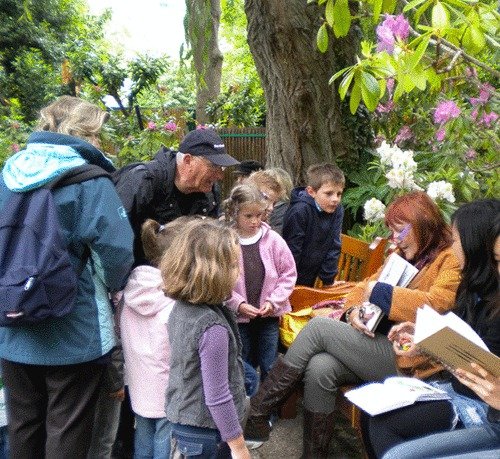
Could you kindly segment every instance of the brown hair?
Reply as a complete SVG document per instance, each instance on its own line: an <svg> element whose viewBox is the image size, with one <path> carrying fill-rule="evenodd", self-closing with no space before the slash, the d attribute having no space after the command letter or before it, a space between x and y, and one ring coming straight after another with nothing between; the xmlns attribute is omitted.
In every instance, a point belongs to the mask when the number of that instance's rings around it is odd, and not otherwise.
<svg viewBox="0 0 500 459"><path fill-rule="evenodd" d="M229 298L239 275L239 246L237 233L223 223L210 219L196 219L187 223L183 228L172 240L170 247L165 251L160 264L161 273L164 283L164 291L166 295L174 299L196 304L206 303L211 305L220 304Z"/></svg>
<svg viewBox="0 0 500 459"><path fill-rule="evenodd" d="M397 224L411 224L419 250L415 258L416 260L421 259L426 256L430 257L429 262L443 249L451 246L452 242L451 229L444 219L443 215L434 201L424 191L413 191L395 199L386 209L385 218L385 223L388 227Z"/></svg>
<svg viewBox="0 0 500 459"><path fill-rule="evenodd" d="M306 172L307 186L310 186L313 190L318 191L324 183L332 182L336 185L344 187L345 185L345 176L339 167L334 164L328 163L323 163L319 164L314 164L309 167Z"/></svg>
<svg viewBox="0 0 500 459"><path fill-rule="evenodd" d="M96 105L76 97L68 96L61 96L51 104L41 110L38 125L38 130L55 132L83 138L88 141L97 136L100 132L104 123L108 120L109 114Z"/></svg>
<svg viewBox="0 0 500 459"><path fill-rule="evenodd" d="M267 200L257 187L253 184L248 182L247 183L235 186L231 191L229 198L224 201L223 204L224 213L226 221L230 222L236 219L238 213L243 205L249 204L253 204L253 203L262 205L263 212L265 210L268 204Z"/></svg>
<svg viewBox="0 0 500 459"><path fill-rule="evenodd" d="M163 254L170 246L173 238L181 229L185 224L193 219L193 217L187 216L182 216L165 225L163 225L152 219L147 219L143 224L141 228L141 239L145 256L151 265L157 267L160 263Z"/></svg>

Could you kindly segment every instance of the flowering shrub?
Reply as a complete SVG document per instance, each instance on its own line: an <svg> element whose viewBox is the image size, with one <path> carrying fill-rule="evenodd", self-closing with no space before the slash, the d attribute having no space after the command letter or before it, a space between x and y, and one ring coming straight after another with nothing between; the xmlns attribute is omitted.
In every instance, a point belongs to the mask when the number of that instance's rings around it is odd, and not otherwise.
<svg viewBox="0 0 500 459"><path fill-rule="evenodd" d="M440 178L438 174L426 171L425 165L429 160L430 155L425 153L415 153L411 150L403 150L396 145L391 145L383 140L374 153L374 157L365 172L354 174L350 179L356 183L357 187L347 189L344 195L344 205L355 213L362 207L365 224L356 224L349 233L368 241L377 236L388 237L388 231L383 222L386 205L392 201L395 197L413 190L425 190L441 209L448 218L456 208L456 198L452 183ZM462 181L469 181L472 187L474 181L470 177L466 178L462 174Z"/></svg>

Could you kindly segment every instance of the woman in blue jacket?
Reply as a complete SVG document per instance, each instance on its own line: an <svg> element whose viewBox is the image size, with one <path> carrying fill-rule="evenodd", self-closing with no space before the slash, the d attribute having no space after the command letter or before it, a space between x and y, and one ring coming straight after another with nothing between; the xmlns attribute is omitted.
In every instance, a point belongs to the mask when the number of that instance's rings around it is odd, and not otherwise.
<svg viewBox="0 0 500 459"><path fill-rule="evenodd" d="M62 317L46 319L34 325L11 327L0 327L0 354L4 382L7 396L9 439L12 458L85 458L90 444L95 406L104 370L115 343L112 312L108 296L109 292L120 290L124 286L133 261L132 254L133 234L119 198L109 177L99 177L82 182L55 189L53 194L60 225L75 271L79 272L77 296L70 312ZM110 173L114 169L111 163L98 148L100 130L109 115L97 106L74 97L63 96L41 111L39 130L29 137L27 147L7 160L0 176L0 210L5 206L12 191L21 192L42 187L67 171L87 163L98 165Z"/></svg>

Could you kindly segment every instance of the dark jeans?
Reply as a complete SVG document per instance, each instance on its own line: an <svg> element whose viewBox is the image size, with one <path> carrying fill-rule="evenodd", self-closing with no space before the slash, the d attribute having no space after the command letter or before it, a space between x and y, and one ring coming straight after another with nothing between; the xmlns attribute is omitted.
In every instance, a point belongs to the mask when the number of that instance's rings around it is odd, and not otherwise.
<svg viewBox="0 0 500 459"><path fill-rule="evenodd" d="M252 320L248 323L239 323L239 328L243 346L242 354L243 360L255 368L260 367L261 377L261 381L263 381L271 369L277 357L279 337L279 318L271 317L267 318L257 318Z"/></svg>
<svg viewBox="0 0 500 459"><path fill-rule="evenodd" d="M191 458L208 459L231 459L231 454L230 449L227 444L221 440L219 431L215 429L203 428L173 423L172 426L172 451L179 451L183 456Z"/></svg>
<svg viewBox="0 0 500 459"><path fill-rule="evenodd" d="M8 420L10 459L85 459L90 445L96 404L105 366L91 362L73 365L48 366L23 364L2 360L2 375L6 389L6 397L8 413Z"/></svg>

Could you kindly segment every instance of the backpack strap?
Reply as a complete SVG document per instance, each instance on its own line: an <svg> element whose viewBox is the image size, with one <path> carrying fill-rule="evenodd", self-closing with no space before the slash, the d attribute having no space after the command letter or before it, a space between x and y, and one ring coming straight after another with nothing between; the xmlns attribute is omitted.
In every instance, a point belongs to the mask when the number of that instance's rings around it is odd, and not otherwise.
<svg viewBox="0 0 500 459"><path fill-rule="evenodd" d="M111 174L106 171L102 168L93 164L83 164L82 166L78 166L62 174L51 182L43 187L50 190L60 188L74 184L84 182L97 177L108 177L111 181ZM84 269L88 259L90 258L91 252L89 247L85 245L81 259L81 263L79 268L77 271L78 276L80 276Z"/></svg>
<svg viewBox="0 0 500 459"><path fill-rule="evenodd" d="M72 169L71 169L58 177L44 187L48 189L54 189L64 187L69 185L83 182L98 177L107 177L111 180L111 174L107 172L102 168L93 164L85 164Z"/></svg>

